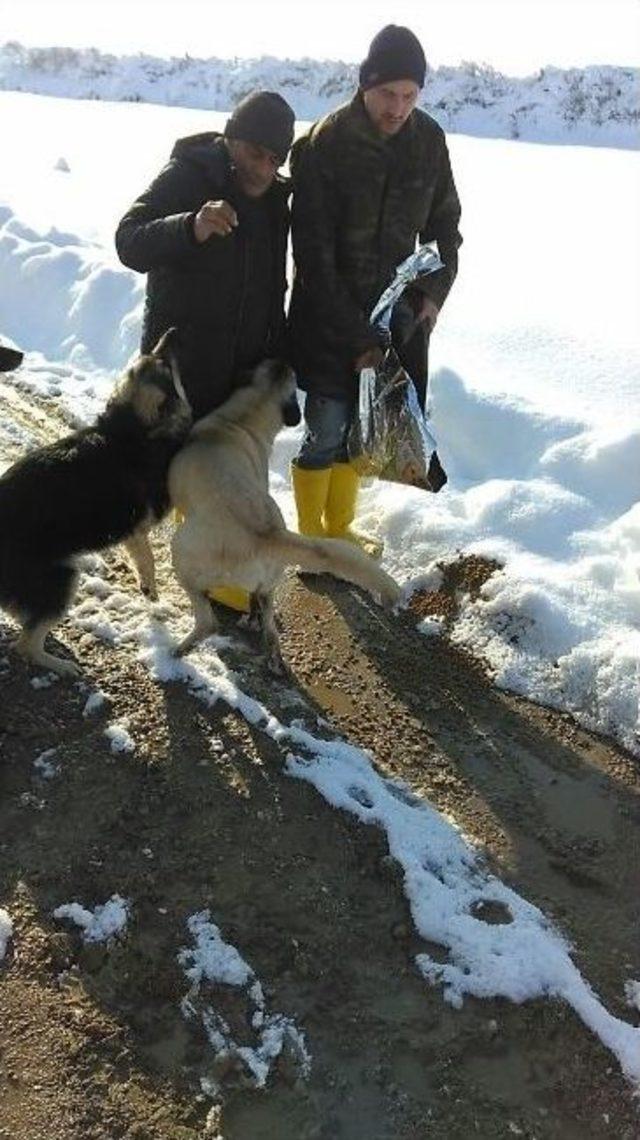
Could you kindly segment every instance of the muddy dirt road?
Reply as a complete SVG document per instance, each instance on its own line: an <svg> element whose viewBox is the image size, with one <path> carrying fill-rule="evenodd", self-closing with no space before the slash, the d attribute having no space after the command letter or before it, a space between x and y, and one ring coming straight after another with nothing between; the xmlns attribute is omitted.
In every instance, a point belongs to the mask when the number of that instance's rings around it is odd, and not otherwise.
<svg viewBox="0 0 640 1140"><path fill-rule="evenodd" d="M33 687L34 674L11 653L9 623L0 619L0 904L11 916L15 931L0 969L0 1138L6 1140L408 1140L527 1137L547 1138L637 1137L640 1108L615 1059L565 1004L547 999L522 1004L469 998L456 1010L419 975L414 959L426 946L415 932L399 872L381 832L332 807L310 786L285 774L285 750L221 699L211 708L180 683L153 681L133 645L110 646L68 621L58 632L58 642L84 663L83 682ZM639 977L637 934L640 887L640 779L636 761L562 717L494 690L480 667L439 639L418 635L409 616L386 616L348 586L290 575L281 589L282 645L292 678L276 684L266 671L250 635L224 614L222 657L239 689L261 701L279 720L337 736L370 752L380 773L399 778L458 825L484 852L491 869L554 920L575 947L575 962L611 1012L633 1023L624 995L625 980ZM252 1087L245 1066L215 1057L201 1021L184 1017L185 975L176 955L186 943L186 918L206 909L261 981L269 1008L296 1022L312 1059L306 1076L294 1051L282 1050L263 1090ZM53 918L53 908L76 899L93 908L115 893L135 901L125 936L105 944L84 944L76 927ZM245 992L220 986L214 996L237 1040L249 1046L257 1036ZM432 604L444 612L458 589L474 590L481 567L463 562ZM106 560L107 578L126 594L135 592L132 574L117 551ZM136 751L113 753L103 730L110 722L128 723ZM56 774L47 780L33 760L54 748ZM88 691L108 694L94 714L85 716ZM221 1091L214 1101L201 1086L213 1074ZM165 565L160 578L163 596L174 593Z"/></svg>

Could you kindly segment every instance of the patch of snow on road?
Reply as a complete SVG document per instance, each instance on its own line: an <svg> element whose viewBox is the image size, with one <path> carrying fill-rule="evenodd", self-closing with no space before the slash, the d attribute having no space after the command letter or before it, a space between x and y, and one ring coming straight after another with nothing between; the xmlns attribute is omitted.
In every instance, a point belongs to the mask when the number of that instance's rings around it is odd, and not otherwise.
<svg viewBox="0 0 640 1140"><path fill-rule="evenodd" d="M485 998L504 997L517 1003L539 997L559 997L568 1003L588 1026L617 1057L628 1079L640 1082L640 1030L609 1014L571 960L571 947L543 913L487 871L475 849L456 828L428 805L407 797L375 771L368 755L343 742L316 740L305 732L281 727L278 736L304 745L305 755L287 757L288 773L311 782L331 805L352 812L362 822L380 827L387 835L390 853L404 869L404 890L409 901L416 930L425 939L446 948L450 961L439 964L426 953L416 956L416 964L427 981L443 985L445 999L458 1008L466 995ZM483 915L497 912L499 921L487 921Z"/></svg>
<svg viewBox="0 0 640 1140"><path fill-rule="evenodd" d="M110 747L112 752L131 752L135 751L135 742L129 732L129 728L128 723L124 722L115 722L110 725L104 730L104 735L110 740Z"/></svg>
<svg viewBox="0 0 640 1140"><path fill-rule="evenodd" d="M13 923L6 909L0 908L0 963L4 958L8 943L13 934Z"/></svg>
<svg viewBox="0 0 640 1140"><path fill-rule="evenodd" d="M81 928L83 941L87 943L104 942L123 934L130 914L130 901L115 893L106 903L97 905L92 911L75 902L58 906L53 912L54 918L70 920Z"/></svg>
<svg viewBox="0 0 640 1140"><path fill-rule="evenodd" d="M625 984L625 997L629 1006L640 1012L640 981L631 979L629 979Z"/></svg>
<svg viewBox="0 0 640 1140"><path fill-rule="evenodd" d="M290 776L310 782L332 806L351 812L363 823L379 826L387 836L390 852L404 870L404 889L419 936L446 948L450 961L438 964L426 954L417 955L416 965L427 982L443 985L445 999L458 1008L466 995L486 998L503 997L517 1003L546 996L566 1001L617 1058L628 1079L640 1083L640 1030L609 1013L571 960L572 947L544 914L489 872L471 841L432 807L396 783L377 774L369 754L338 739L320 740L298 725L283 725L268 708L241 691L222 662L206 644L185 663L170 657L168 634L158 631L155 641L152 637L142 655L156 679L184 681L196 696L213 706L220 698L287 750L285 770ZM498 921L488 921L486 916L498 914Z"/></svg>
<svg viewBox="0 0 640 1140"><path fill-rule="evenodd" d="M84 718L89 717L104 705L108 699L105 693L101 690L96 690L90 694L84 706L82 714Z"/></svg>
<svg viewBox="0 0 640 1140"><path fill-rule="evenodd" d="M34 761L34 767L41 778L48 780L53 778L59 773L59 765L53 762L53 758L57 755L57 748L50 748L39 754Z"/></svg>
<svg viewBox="0 0 640 1140"><path fill-rule="evenodd" d="M234 946L224 941L216 924L211 921L210 911L206 909L189 917L187 925L196 945L192 948L181 948L177 958L192 986L182 1001L182 1010L185 1018L200 1020L215 1054L214 1070L218 1077L233 1071L242 1071L255 1088L264 1088L274 1066L283 1055L294 1064L298 1073L306 1078L310 1071L311 1059L302 1033L291 1019L281 1014L268 1012L261 983ZM245 1007L243 1037L252 1038L254 1044L239 1043L227 1022L214 1006L216 985L235 988ZM219 1091L219 1084L215 1074L202 1077L202 1090L215 1097Z"/></svg>

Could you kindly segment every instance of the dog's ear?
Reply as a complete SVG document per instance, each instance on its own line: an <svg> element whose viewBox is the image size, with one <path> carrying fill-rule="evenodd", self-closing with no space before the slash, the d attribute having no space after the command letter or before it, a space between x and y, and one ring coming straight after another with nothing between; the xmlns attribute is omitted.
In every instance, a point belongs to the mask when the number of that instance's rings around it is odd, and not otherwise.
<svg viewBox="0 0 640 1140"><path fill-rule="evenodd" d="M172 326L164 332L152 350L150 354L158 357L168 364L170 363L170 356L177 346L179 342L178 331L176 327Z"/></svg>
<svg viewBox="0 0 640 1140"><path fill-rule="evenodd" d="M173 325L162 335L150 354L157 357L170 368L176 393L186 406L191 410L191 405L183 385L176 353L176 349L180 344L180 336L177 328Z"/></svg>

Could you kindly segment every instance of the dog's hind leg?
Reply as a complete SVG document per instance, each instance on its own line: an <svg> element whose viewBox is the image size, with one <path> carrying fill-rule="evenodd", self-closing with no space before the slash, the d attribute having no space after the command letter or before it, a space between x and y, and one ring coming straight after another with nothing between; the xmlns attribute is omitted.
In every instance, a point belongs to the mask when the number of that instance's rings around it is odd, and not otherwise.
<svg viewBox="0 0 640 1140"><path fill-rule="evenodd" d="M76 677L80 675L81 670L74 662L54 656L44 649L44 643L48 634L57 621L57 617L51 620L44 620L29 628L24 629L15 646L16 651L26 660L62 677Z"/></svg>
<svg viewBox="0 0 640 1140"><path fill-rule="evenodd" d="M250 622L259 626L261 630L264 649L270 671L279 676L286 674L286 667L281 652L273 604L273 592L263 592L259 590L251 594L250 607Z"/></svg>
<svg viewBox="0 0 640 1140"><path fill-rule="evenodd" d="M194 625L190 633L181 641L173 652L175 656L183 656L204 639L217 631L218 625L207 590L208 580L207 568L203 569L198 558L198 550L193 546L194 532L185 519L174 531L171 542L172 562L175 575L190 600L194 618Z"/></svg>
<svg viewBox="0 0 640 1140"><path fill-rule="evenodd" d="M25 659L62 677L77 677L81 671L74 662L54 656L44 649L44 642L49 632L63 616L67 609L77 580L77 573L73 564L61 562L57 563L35 563L28 567L23 567L20 581L14 582L15 608L22 621L23 630L15 646L17 652Z"/></svg>
<svg viewBox="0 0 640 1140"><path fill-rule="evenodd" d="M125 547L133 562L137 571L140 589L144 595L155 601L158 597L155 576L155 566L154 557L149 538L148 528L141 525L124 543Z"/></svg>
<svg viewBox="0 0 640 1140"><path fill-rule="evenodd" d="M178 645L174 651L174 656L183 656L206 638L217 631L217 623L209 597L204 593L192 591L186 588L183 583L192 605L194 617L194 625L191 631Z"/></svg>

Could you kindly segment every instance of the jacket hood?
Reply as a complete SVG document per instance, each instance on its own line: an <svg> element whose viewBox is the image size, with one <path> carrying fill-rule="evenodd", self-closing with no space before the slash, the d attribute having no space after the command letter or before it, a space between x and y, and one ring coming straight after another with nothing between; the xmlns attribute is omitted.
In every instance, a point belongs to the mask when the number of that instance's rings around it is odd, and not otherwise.
<svg viewBox="0 0 640 1140"><path fill-rule="evenodd" d="M229 153L222 132L210 131L180 138L176 141L171 152L171 159L177 159L182 162L188 162L199 168L212 178L231 177L232 167ZM274 184L270 192L277 186L288 193L290 188L290 180L277 172L274 180Z"/></svg>
<svg viewBox="0 0 640 1140"><path fill-rule="evenodd" d="M209 131L181 138L176 141L171 152L171 159L178 159L191 162L195 165L210 171L220 171L220 163L230 171L229 156L221 132Z"/></svg>

